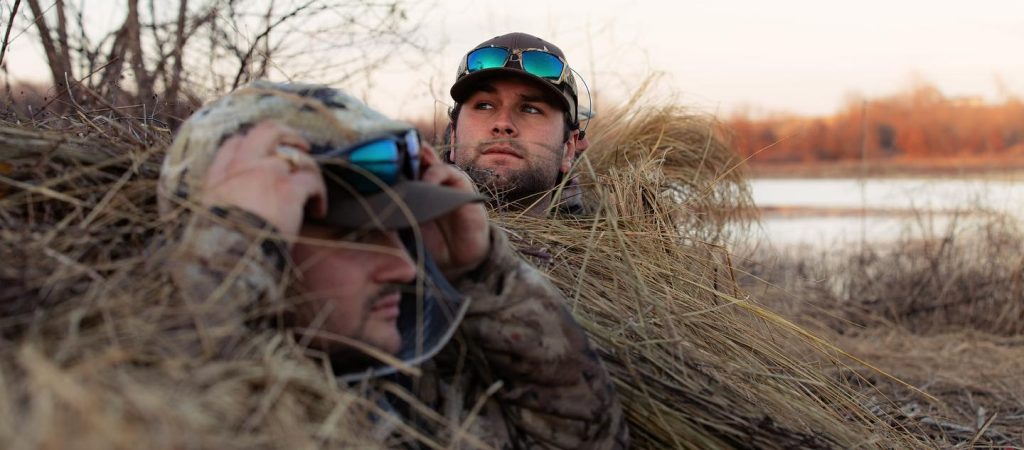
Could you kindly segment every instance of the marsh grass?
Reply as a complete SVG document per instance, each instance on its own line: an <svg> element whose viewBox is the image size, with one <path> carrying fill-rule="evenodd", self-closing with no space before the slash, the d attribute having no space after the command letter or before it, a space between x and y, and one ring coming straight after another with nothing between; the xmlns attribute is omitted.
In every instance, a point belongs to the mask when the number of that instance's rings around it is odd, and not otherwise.
<svg viewBox="0 0 1024 450"><path fill-rule="evenodd" d="M451 436L426 435L404 423L392 423L389 438L371 434L370 414L383 418L371 391L338 387L323 361L277 329L254 330L239 319L216 329L193 330L204 314L231 314L235 311L200 310L175 302L171 284L158 271L170 219L156 214L155 181L169 132L136 122L110 122L79 115L44 124L10 124L0 127L0 257L7 263L0 267L0 441L8 448L368 448L413 443L430 448L475 447L471 439L450 443ZM919 448L928 443L883 414L897 405L873 400L833 373L845 371L838 349L753 300L738 287L730 254L723 245L728 224L750 220L751 203L741 163L730 150L726 135L712 119L640 95L628 106L605 115L592 125L593 146L576 167L593 215L587 218L535 219L508 213L493 216L522 248L542 247L550 257L542 263L554 283L565 292L575 317L587 328L612 372L630 424L635 448ZM202 353L188 352L200 341L228 342Z"/></svg>
<svg viewBox="0 0 1024 450"><path fill-rule="evenodd" d="M167 238L168 221L157 216L155 189L163 149L171 134L139 124L98 123L84 118L64 119L52 126L0 126L0 159L5 166L0 181L0 261L0 410L0 440L7 449L64 448L176 449L183 448L265 448L382 447L387 442L367 434L366 417L378 407L366 397L338 386L324 365L284 334L271 329L255 332L239 319L222 328L192 332L196 317L210 312L177 302L170 284L160 269L166 255L159 242ZM221 339L232 344L216 352L195 352L196 339Z"/></svg>
<svg viewBox="0 0 1024 450"><path fill-rule="evenodd" d="M853 247L843 251L833 249L812 251L793 249L779 253L761 252L742 265L752 276L741 276L741 282L771 308L825 337L850 353L869 362L933 397L924 396L893 380L862 369L835 371L834 376L848 379L866 395L891 400L900 406L894 409L879 407L875 410L897 422L916 429L940 446L1024 447L1024 385L1020 376L1024 371L1024 297L1021 293L1022 261L1024 235L1016 218L982 211L952 219L944 229L906 234L894 242ZM919 212L920 224L930 223L928 214Z"/></svg>
<svg viewBox="0 0 1024 450"><path fill-rule="evenodd" d="M509 213L498 215L497 220L512 231L528 254L550 255L539 261L570 300L574 312L601 347L603 357L616 378L630 422L636 448L834 448L881 447L916 448L925 442L869 411L868 399L831 374L837 362L825 361L836 349L752 300L737 285L729 252L721 245L730 226L743 225L751 216L751 202L741 162L729 149L727 135L712 118L639 95L629 106L604 115L592 125L594 143L578 167L583 192L595 214L588 217L566 217L553 221Z"/></svg>

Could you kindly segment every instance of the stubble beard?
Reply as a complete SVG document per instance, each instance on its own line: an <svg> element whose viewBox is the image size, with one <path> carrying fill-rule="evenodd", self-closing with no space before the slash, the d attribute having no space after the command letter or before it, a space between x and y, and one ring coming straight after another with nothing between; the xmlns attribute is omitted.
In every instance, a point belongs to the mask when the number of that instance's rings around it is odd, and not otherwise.
<svg viewBox="0 0 1024 450"><path fill-rule="evenodd" d="M403 286L399 285L384 286L377 294L363 300L359 313L360 317L357 328L351 332L348 338L388 354L395 354L402 347L399 341L399 349L393 352L382 347L383 342L377 342L368 332L368 327L372 314L372 309L377 302L389 295L396 292L402 292ZM357 369L375 364L376 358L361 350L342 343L335 343L327 348L327 352L335 369L344 371ZM396 330L400 338L402 330Z"/></svg>
<svg viewBox="0 0 1024 450"><path fill-rule="evenodd" d="M557 163L561 149L539 143L530 143L542 147L552 155L552 169L547 170L537 161L523 157L524 167L500 173L496 170L480 166L479 161L484 150L497 143L505 144L515 149L521 155L528 155L523 143L515 139L486 140L477 144L471 153L473 159L467 160L457 159L456 165L469 175L480 191L489 194L497 206L518 209L529 207L541 197L551 191L558 178L559 168Z"/></svg>

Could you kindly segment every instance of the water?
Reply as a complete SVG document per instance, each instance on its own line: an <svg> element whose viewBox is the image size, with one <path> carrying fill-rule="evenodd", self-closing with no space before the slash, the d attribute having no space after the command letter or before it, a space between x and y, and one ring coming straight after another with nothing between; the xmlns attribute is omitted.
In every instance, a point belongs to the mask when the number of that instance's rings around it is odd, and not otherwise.
<svg viewBox="0 0 1024 450"><path fill-rule="evenodd" d="M776 246L803 245L818 247L850 245L864 241L877 243L895 239L903 234L922 235L941 235L952 225L962 228L985 220L982 211L1006 213L1019 218L1024 217L1024 181L978 178L959 179L917 178L854 179L756 179L751 182L754 201L763 211L761 229L755 231L754 239L766 239Z"/></svg>

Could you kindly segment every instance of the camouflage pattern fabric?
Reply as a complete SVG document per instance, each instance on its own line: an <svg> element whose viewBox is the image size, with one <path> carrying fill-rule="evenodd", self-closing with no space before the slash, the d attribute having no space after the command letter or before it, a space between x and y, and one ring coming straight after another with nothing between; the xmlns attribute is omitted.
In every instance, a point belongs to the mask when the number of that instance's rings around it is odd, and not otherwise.
<svg viewBox="0 0 1024 450"><path fill-rule="evenodd" d="M452 284L472 302L457 339L423 369L423 375L414 380L412 392L424 403L433 407L436 413L430 432L447 440L452 448L547 449L615 449L628 447L628 430L610 377L581 327L572 318L559 291L512 250L503 231L491 226L491 253L480 267ZM187 301L206 312L199 327L210 332L200 334L216 337L217 327L243 320L245 310L261 302L282 302L287 244L276 238L270 226L255 216L240 210L215 208L210 214L194 214L184 231L167 269ZM203 348L215 352L218 346L232 344L205 338Z"/></svg>

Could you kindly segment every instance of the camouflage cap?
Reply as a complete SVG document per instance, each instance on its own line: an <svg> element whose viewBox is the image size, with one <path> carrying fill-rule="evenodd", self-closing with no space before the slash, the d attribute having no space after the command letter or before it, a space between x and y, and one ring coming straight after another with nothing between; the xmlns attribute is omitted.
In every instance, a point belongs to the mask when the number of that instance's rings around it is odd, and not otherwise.
<svg viewBox="0 0 1024 450"><path fill-rule="evenodd" d="M479 90L481 84L492 78L500 76L511 76L531 81L550 95L568 115L574 127L578 127L579 121L577 86L571 68L567 67L563 70L568 70L564 80L557 82L540 77L522 69L522 63L512 64L508 61L504 66L475 71L471 73L467 70L468 56L476 50L488 47L502 47L511 50L543 50L560 58L568 65L564 52L554 44L538 37L522 32L514 32L494 37L481 43L469 51L462 59L456 73L456 80L450 89L450 95L455 102L463 103L475 92Z"/></svg>
<svg viewBox="0 0 1024 450"><path fill-rule="evenodd" d="M296 130L316 149L331 149L344 148L387 135L414 129L411 124L390 119L340 90L320 85L258 81L211 102L195 113L183 124L165 157L158 186L160 214L170 214L174 204L193 196L202 189L202 179L215 157L217 149L229 137L261 121L270 119ZM354 228L372 228L395 229L432 220L466 203L483 200L481 196L411 180L400 181L384 191L360 196L325 177L328 190L328 224Z"/></svg>

